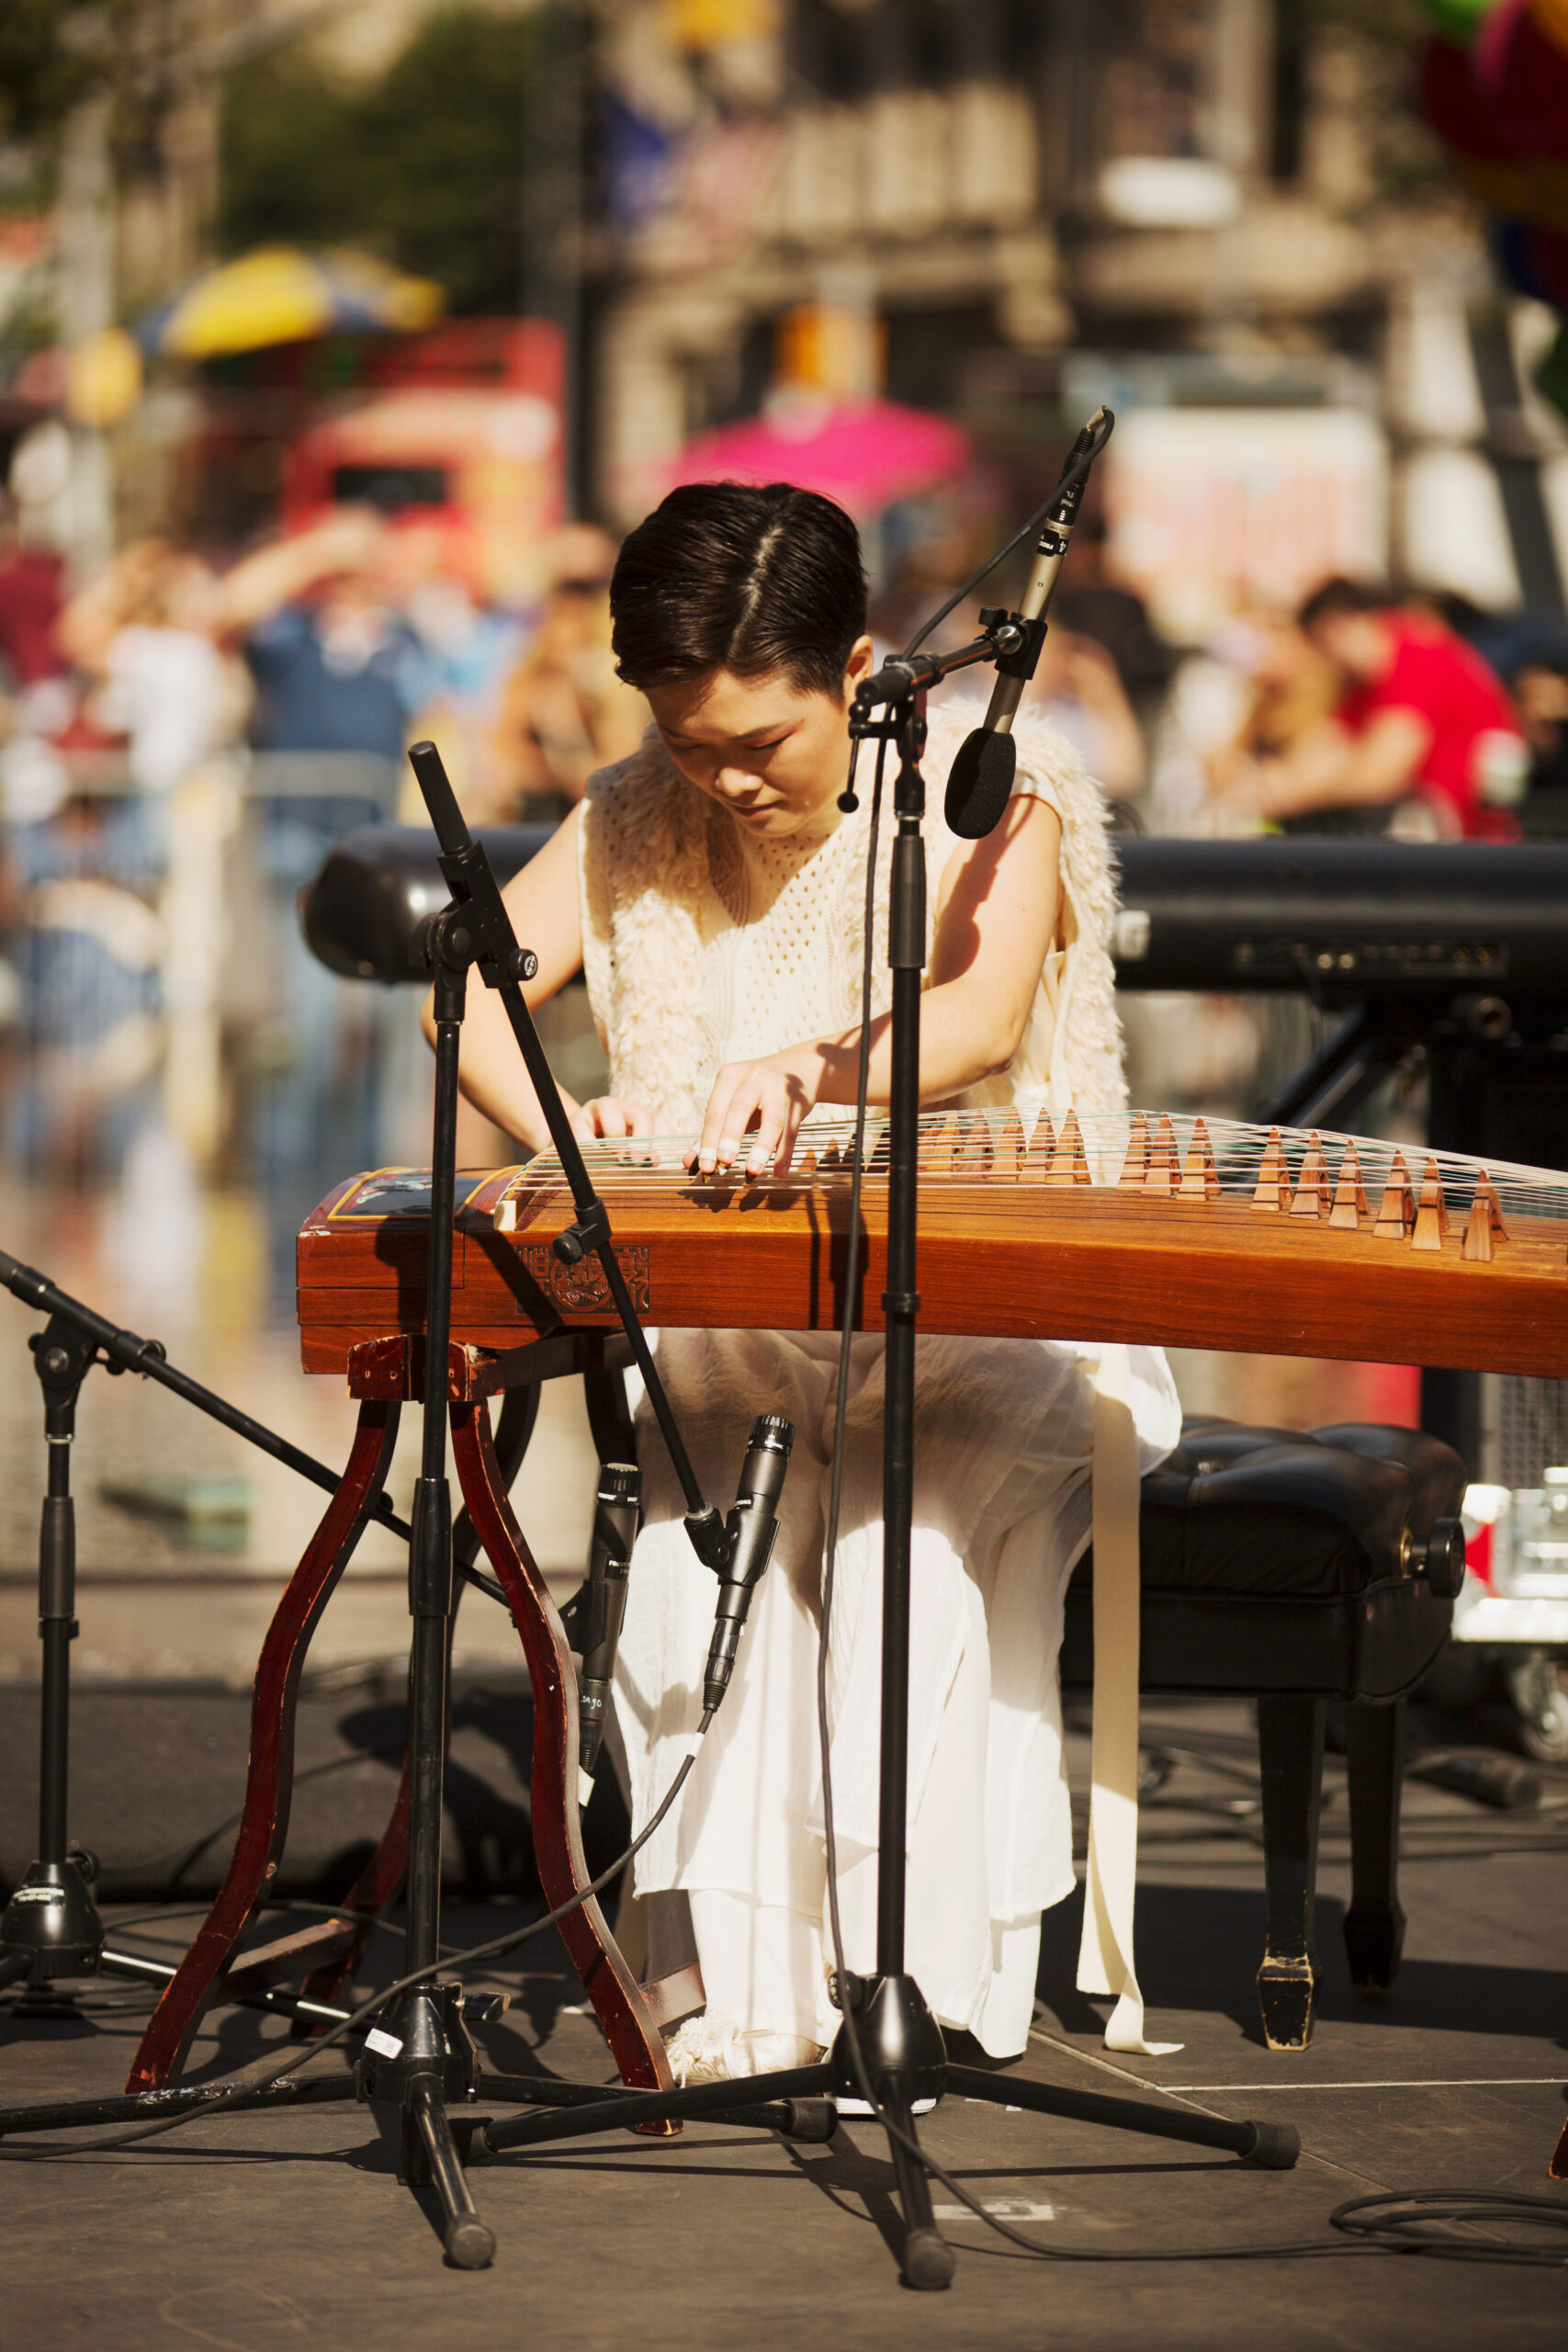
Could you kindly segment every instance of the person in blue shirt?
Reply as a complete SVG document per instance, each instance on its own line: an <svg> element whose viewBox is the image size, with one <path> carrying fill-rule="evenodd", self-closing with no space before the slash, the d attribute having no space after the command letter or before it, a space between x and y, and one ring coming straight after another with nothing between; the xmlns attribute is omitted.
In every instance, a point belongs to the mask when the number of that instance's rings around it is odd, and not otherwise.
<svg viewBox="0 0 1568 2352"><path fill-rule="evenodd" d="M388 594L384 582L388 534L384 523L368 510L344 508L309 530L246 557L228 573L221 589L225 627L238 639L256 689L250 738L257 751L291 753L355 752L401 762L409 719L432 690L431 664L416 634Z"/></svg>

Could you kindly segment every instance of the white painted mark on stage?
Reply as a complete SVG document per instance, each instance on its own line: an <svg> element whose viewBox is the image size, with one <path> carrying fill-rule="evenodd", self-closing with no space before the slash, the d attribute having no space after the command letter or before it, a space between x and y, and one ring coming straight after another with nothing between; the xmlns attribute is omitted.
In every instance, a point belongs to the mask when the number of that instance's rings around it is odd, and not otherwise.
<svg viewBox="0 0 1568 2352"><path fill-rule="evenodd" d="M1245 2091L1302 2092L1315 2090L1342 2091L1393 2088L1424 2090L1441 2088L1513 2086L1561 2086L1564 2079L1563 2072L1540 2077L1445 2078L1427 2080L1408 2078L1319 2083L1310 2082L1265 2081L1167 2084L1148 2080L1147 2088L1174 2093L1201 2093L1217 2094Z"/></svg>
<svg viewBox="0 0 1568 2352"><path fill-rule="evenodd" d="M981 2200L985 2213L994 2218L1012 2222L1050 2222L1055 2219L1055 2209L1050 2202L1021 2197L1002 2197ZM933 2218L941 2222L977 2219L969 2207L957 2203L937 2203L932 2206Z"/></svg>

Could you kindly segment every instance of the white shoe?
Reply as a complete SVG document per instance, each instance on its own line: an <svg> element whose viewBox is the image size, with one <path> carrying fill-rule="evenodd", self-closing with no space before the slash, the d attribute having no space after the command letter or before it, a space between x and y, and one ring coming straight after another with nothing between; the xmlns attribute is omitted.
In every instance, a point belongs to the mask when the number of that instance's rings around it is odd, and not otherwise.
<svg viewBox="0 0 1568 2352"><path fill-rule="evenodd" d="M813 2041L768 2030L742 2030L733 2020L708 2010L686 2019L666 2041L666 2052L677 2083L683 2086L795 2068L818 2063L827 2053L824 2046Z"/></svg>

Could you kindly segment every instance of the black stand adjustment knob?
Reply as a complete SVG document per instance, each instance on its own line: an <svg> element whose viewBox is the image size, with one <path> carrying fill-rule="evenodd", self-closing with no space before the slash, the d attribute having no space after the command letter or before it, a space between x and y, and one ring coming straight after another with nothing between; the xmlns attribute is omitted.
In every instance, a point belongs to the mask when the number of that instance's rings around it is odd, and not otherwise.
<svg viewBox="0 0 1568 2352"><path fill-rule="evenodd" d="M1409 1575L1424 1575L1434 1596L1444 1600L1458 1598L1465 1575L1465 1545L1462 1523L1458 1518L1448 1517L1435 1520L1424 1543L1407 1536L1405 1560Z"/></svg>

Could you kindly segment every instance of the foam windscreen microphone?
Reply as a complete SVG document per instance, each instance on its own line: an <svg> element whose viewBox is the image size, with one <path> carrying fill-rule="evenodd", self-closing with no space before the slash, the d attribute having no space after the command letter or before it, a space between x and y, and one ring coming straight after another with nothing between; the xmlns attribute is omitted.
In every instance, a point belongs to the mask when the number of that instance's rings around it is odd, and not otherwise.
<svg viewBox="0 0 1568 2352"><path fill-rule="evenodd" d="M960 838L976 840L990 832L1003 817L1016 773L1016 751L1010 729L1025 687L1033 673L1046 631L1045 616L1067 548L1091 464L1105 445L1114 423L1112 413L1102 406L1088 422L1070 450L1039 540L1028 586L1013 620L1021 628L1025 641L1019 651L998 662L998 674L983 724L966 738L953 762L946 788L944 810L947 827Z"/></svg>
<svg viewBox="0 0 1568 2352"><path fill-rule="evenodd" d="M1011 710L1007 712L1007 729L994 723L989 709L985 723L967 736L953 761L946 787L945 816L949 830L961 838L976 840L988 834L999 821L1010 796L1015 776L1017 752L1010 731ZM1000 684L992 696L993 709Z"/></svg>

